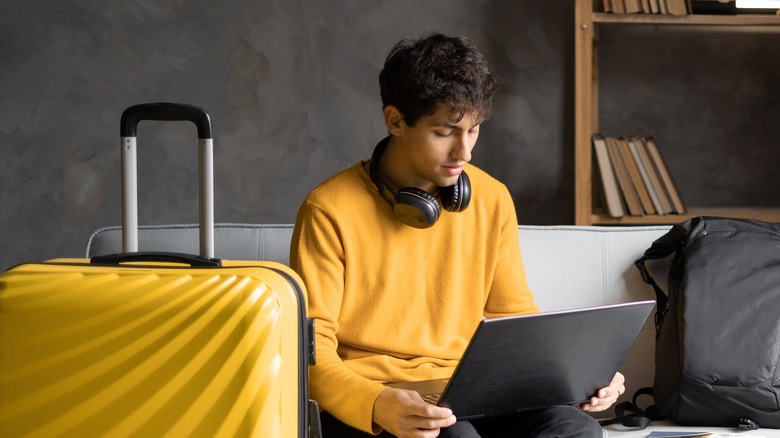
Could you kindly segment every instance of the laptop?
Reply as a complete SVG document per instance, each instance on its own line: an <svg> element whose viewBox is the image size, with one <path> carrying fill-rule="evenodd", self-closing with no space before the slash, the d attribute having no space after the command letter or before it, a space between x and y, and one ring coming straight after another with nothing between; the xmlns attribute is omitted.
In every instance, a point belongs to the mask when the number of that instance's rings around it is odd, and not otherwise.
<svg viewBox="0 0 780 438"><path fill-rule="evenodd" d="M411 382L389 383L391 387L415 390L428 402L450 408L458 419L472 419L509 414L556 405L577 405L587 401L601 388L608 386L629 352L655 304L652 300L537 314L487 319L481 321L451 378Z"/></svg>

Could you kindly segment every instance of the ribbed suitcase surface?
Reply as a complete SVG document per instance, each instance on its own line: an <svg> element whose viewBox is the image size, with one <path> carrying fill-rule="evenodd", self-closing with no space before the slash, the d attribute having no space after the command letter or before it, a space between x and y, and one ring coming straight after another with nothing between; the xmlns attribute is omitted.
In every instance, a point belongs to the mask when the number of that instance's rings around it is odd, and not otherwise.
<svg viewBox="0 0 780 438"><path fill-rule="evenodd" d="M300 347L305 329L300 312L305 307L297 276L284 266L269 262L224 262L223 268L198 268L149 265L113 267L90 266L85 260L61 260L49 263L21 265L0 275L0 435L5 436L242 436L289 437L301 434L305 379L307 358L301 358Z"/></svg>

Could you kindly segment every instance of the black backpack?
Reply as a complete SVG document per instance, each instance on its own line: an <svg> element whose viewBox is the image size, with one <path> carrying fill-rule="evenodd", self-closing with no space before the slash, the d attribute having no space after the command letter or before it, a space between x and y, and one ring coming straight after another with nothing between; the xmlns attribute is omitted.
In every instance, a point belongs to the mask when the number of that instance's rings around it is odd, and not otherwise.
<svg viewBox="0 0 780 438"><path fill-rule="evenodd" d="M657 301L655 320L656 333L655 374L653 388L639 391L632 402L616 406L619 417L627 410L656 419L666 418L683 425L698 426L755 428L759 427L780 428L780 225L761 221L708 217L698 217L674 226L668 233L656 240L636 263L644 281L653 286ZM668 294L661 289L645 267L646 260L665 258L673 254L668 279ZM637 396L643 393L652 393L655 405L645 412L637 407Z"/></svg>

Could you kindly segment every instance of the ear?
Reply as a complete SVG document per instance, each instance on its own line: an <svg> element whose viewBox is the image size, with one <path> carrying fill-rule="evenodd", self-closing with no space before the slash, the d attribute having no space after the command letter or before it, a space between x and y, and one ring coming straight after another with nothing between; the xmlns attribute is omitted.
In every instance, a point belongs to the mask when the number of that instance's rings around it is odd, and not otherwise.
<svg viewBox="0 0 780 438"><path fill-rule="evenodd" d="M384 118L385 123L389 133L393 135L397 136L401 134L402 126L404 122L403 117L399 110L395 106L391 105L387 105L383 110Z"/></svg>

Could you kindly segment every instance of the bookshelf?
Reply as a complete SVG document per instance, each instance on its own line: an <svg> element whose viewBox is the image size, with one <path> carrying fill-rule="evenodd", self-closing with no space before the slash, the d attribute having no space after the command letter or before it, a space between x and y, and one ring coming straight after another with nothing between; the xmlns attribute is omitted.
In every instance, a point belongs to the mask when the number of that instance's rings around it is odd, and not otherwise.
<svg viewBox="0 0 780 438"><path fill-rule="evenodd" d="M661 29L665 26L697 26L705 30L710 29L743 31L780 32L780 15L689 15L679 16L652 14L619 14L598 12L602 0L575 0L575 132L574 136L575 178L575 224L580 225L618 225L673 224L698 216L722 216L757 219L770 222L780 222L780 207L697 207L688 205L686 214L655 215L611 217L594 206L594 192L600 189L600 182L594 175L594 159L592 135L599 132L598 30L602 26L620 26L653 25Z"/></svg>

